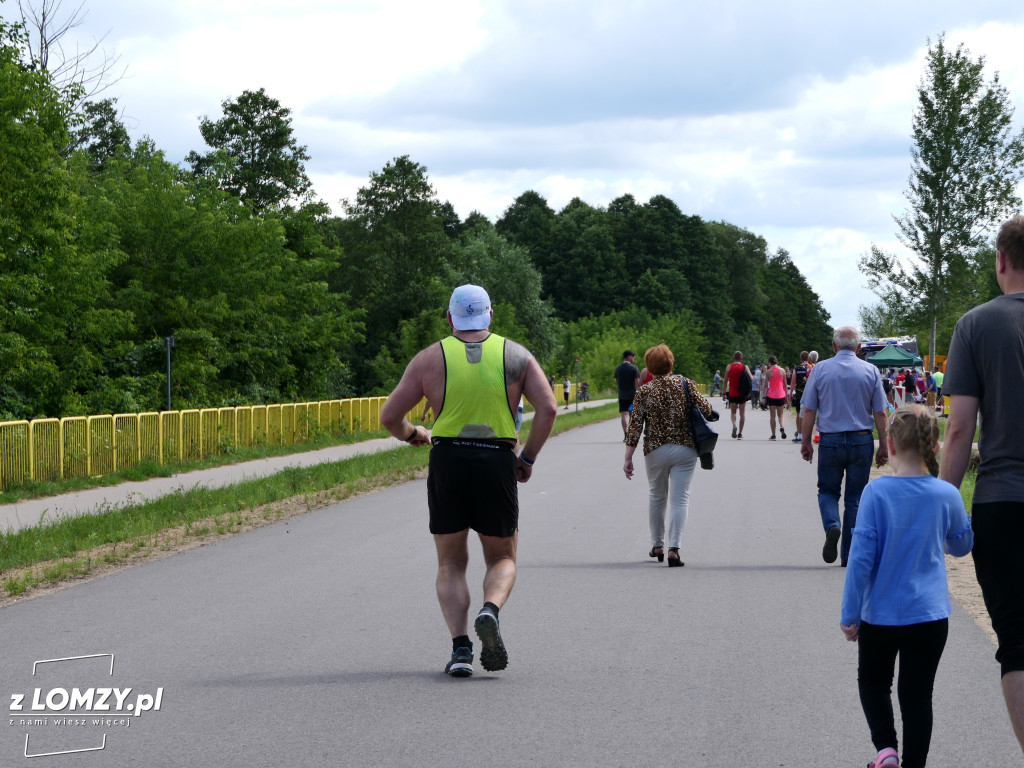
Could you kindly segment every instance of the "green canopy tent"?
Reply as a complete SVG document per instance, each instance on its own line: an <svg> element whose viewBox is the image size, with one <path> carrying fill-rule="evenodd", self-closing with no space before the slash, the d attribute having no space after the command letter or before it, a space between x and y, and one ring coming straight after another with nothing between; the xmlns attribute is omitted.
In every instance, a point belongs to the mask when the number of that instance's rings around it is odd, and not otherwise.
<svg viewBox="0 0 1024 768"><path fill-rule="evenodd" d="M909 352L902 348L889 343L883 350L866 359L867 361L881 368L907 368L921 366L923 362L922 358Z"/></svg>

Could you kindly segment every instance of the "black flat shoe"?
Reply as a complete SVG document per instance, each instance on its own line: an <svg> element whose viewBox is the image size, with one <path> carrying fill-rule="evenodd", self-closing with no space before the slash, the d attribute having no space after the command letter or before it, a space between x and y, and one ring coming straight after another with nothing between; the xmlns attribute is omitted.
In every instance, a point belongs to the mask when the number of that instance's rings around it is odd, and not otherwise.
<svg viewBox="0 0 1024 768"><path fill-rule="evenodd" d="M681 567L686 564L679 558L679 549L673 547L668 550L669 555L668 560L668 567Z"/></svg>
<svg viewBox="0 0 1024 768"><path fill-rule="evenodd" d="M649 554L649 556L653 558L656 557L659 563L664 561L664 547L653 547ZM659 552L655 550L662 550Z"/></svg>

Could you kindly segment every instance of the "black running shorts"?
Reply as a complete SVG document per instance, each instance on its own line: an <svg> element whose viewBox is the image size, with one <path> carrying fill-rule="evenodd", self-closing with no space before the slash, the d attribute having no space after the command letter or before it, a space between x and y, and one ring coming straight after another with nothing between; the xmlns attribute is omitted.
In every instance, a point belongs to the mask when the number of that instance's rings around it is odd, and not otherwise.
<svg viewBox="0 0 1024 768"><path fill-rule="evenodd" d="M975 538L972 554L978 582L998 640L996 659L1000 662L1002 675L1024 670L1024 560L1021 556L1019 543L1024 535L1024 502L991 502L973 504L971 520Z"/></svg>
<svg viewBox="0 0 1024 768"><path fill-rule="evenodd" d="M499 441L470 440L458 438L435 438L429 457L428 491L429 529L432 534L456 533L470 528L484 536L511 537L518 530L518 493L516 475L517 458L511 443Z"/></svg>

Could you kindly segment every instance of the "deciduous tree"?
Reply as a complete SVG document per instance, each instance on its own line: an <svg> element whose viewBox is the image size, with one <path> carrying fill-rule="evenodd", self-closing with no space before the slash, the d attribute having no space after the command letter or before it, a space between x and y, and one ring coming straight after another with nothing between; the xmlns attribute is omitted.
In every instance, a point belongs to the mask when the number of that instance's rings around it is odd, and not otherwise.
<svg viewBox="0 0 1024 768"><path fill-rule="evenodd" d="M313 187L306 174L304 164L309 158L306 147L298 144L293 134L289 110L261 89L255 92L246 90L235 100L222 101L223 117L215 121L203 116L200 122L200 132L211 151L205 154L191 152L186 159L196 176L212 175L220 187L232 193L259 212L291 202L301 201ZM225 156L231 160L225 164Z"/></svg>
<svg viewBox="0 0 1024 768"><path fill-rule="evenodd" d="M333 290L345 292L366 309L366 342L356 362L360 383L370 391L378 391L393 383L391 373L400 362L390 358L399 347L402 324L428 310L439 313L446 305L451 286L442 285L441 269L458 243L445 232L446 218L427 175L427 169L406 155L394 159L379 172L371 172L369 183L358 191L353 201L342 201L349 218L332 227L345 253L332 279Z"/></svg>
<svg viewBox="0 0 1024 768"><path fill-rule="evenodd" d="M1024 131L1013 133L1013 109L1007 90L1000 84L998 72L986 83L984 76L984 57L973 59L962 44L950 51L942 35L927 51L927 70L918 89L918 101L913 120L913 140L910 182L905 194L910 209L896 219L898 237L911 253L909 264L875 246L860 261L860 268L868 278L868 284L886 303L903 305L911 323L929 328L929 353L934 360L939 330L949 316L962 312L968 299L972 255L985 245L995 226L1021 205L1015 190L1024 173Z"/></svg>

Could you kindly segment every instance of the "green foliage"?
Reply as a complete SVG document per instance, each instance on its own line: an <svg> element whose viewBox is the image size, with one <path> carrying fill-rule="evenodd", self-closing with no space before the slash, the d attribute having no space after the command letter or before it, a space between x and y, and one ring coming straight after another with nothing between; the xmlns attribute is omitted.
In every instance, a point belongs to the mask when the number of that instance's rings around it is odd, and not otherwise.
<svg viewBox="0 0 1024 768"><path fill-rule="evenodd" d="M309 158L305 147L298 144L292 134L290 111L261 89L255 92L246 90L236 99L222 101L223 117L215 122L204 116L200 123L200 133L212 151L205 154L191 152L186 159L195 175L209 177L220 187L259 211L281 206L289 201L302 200L313 187L306 174L304 164Z"/></svg>
<svg viewBox="0 0 1024 768"><path fill-rule="evenodd" d="M900 307L884 302L879 302L872 305L860 306L858 313L861 333L863 337L868 339L898 336L906 334L906 323L900 312Z"/></svg>
<svg viewBox="0 0 1024 768"><path fill-rule="evenodd" d="M307 219L316 215L304 209L258 216L237 205L230 194L182 180L180 172L149 144L140 143L130 157L122 154L109 163L90 194L97 219L106 213L118 236L118 246L127 258L112 274L118 303L139 320L133 342L139 354L116 361L127 376L138 377L145 370L159 370L159 342L166 336L176 337L173 367L176 392L182 403L232 404L301 397L309 399L334 396L345 373L337 351L359 335L358 313L347 309L342 296L328 292L327 277L333 263ZM287 232L300 254L286 247Z"/></svg>
<svg viewBox="0 0 1024 768"><path fill-rule="evenodd" d="M828 316L819 300L784 250L780 248L770 259L762 275L763 292L766 297L768 310L762 322L761 334L769 354L774 354L782 365L797 364L801 350L828 349L833 331L827 324Z"/></svg>
<svg viewBox="0 0 1024 768"><path fill-rule="evenodd" d="M580 357L580 381L587 381L595 391L615 387L614 368L621 363L624 350L632 349L638 354L637 365L643 367L642 358L647 349L662 343L667 344L675 357L674 371L699 381L707 381L708 364L704 352L703 327L691 312L684 311L676 315L652 316L644 310L630 310L597 317L585 317L567 325L563 337L563 353L555 358L543 362L546 371L558 378L565 372L575 377L575 357Z"/></svg>
<svg viewBox="0 0 1024 768"><path fill-rule="evenodd" d="M702 381L742 342L751 351L766 346L784 358L792 339L801 346L828 330L820 302L783 252L769 259L763 239L731 224L703 222L660 194L641 204L627 194L601 209L576 198L557 214L534 190L520 194L494 226L476 210L461 222L451 203L438 201L425 169L404 154L373 173L338 218L315 199L303 166L309 155L292 137L290 112L261 89L224 102L222 119L199 122L210 152L189 154L190 173L171 163L148 138L131 145L114 100L80 103L81 89L56 87L32 58L19 30L0 21L0 368L0 419L153 410L165 403L165 337L172 337L172 396L177 409L388 393L413 354L449 333L444 313L453 286L470 281L487 287L495 307L493 329L528 346L550 374L575 373L575 357L581 357L580 374L598 389L609 388L623 349L667 343L676 355L678 370ZM975 296L990 289L975 282Z"/></svg>
<svg viewBox="0 0 1024 768"><path fill-rule="evenodd" d="M117 259L103 248L104 233L84 214L76 189L85 172L80 165L69 166L61 155L69 140L68 127L71 111L65 96L53 87L46 74L23 64L17 40L4 33L0 45L0 191L0 321L0 418L76 413L81 405L74 393L84 391L101 367L103 341L120 335L124 316L104 303L109 292L105 273Z"/></svg>
<svg viewBox="0 0 1024 768"><path fill-rule="evenodd" d="M92 169L102 168L108 160L114 156L118 148L130 146L130 138L126 128L119 118L116 106L117 99L106 99L96 102L84 103L80 123L72 132L70 150L83 150L88 155Z"/></svg>
<svg viewBox="0 0 1024 768"><path fill-rule="evenodd" d="M452 287L441 283L440 274L457 244L445 231L446 219L427 176L427 169L403 155L387 164L381 172L370 173L370 184L358 190L354 201L343 201L349 219L330 226L331 240L343 248L344 254L331 278L332 291L347 293L366 310L366 343L358 350L353 369L363 391L381 391L397 382L394 371L403 367L405 362L396 359L394 353L401 343L403 325L418 318L425 310L442 314Z"/></svg>
<svg viewBox="0 0 1024 768"><path fill-rule="evenodd" d="M445 270L445 282L452 286L470 283L485 286L490 296L496 314L492 327L495 332L519 341L541 359L553 353L557 342L558 326L550 303L541 298L542 276L534 266L527 250L509 243L489 223L478 223L465 237Z"/></svg>
<svg viewBox="0 0 1024 768"><path fill-rule="evenodd" d="M545 198L535 191L531 190L520 195L505 211L495 225L498 232L512 243L526 248L531 252L538 268L544 271L550 264L549 240L555 213L549 206Z"/></svg>

